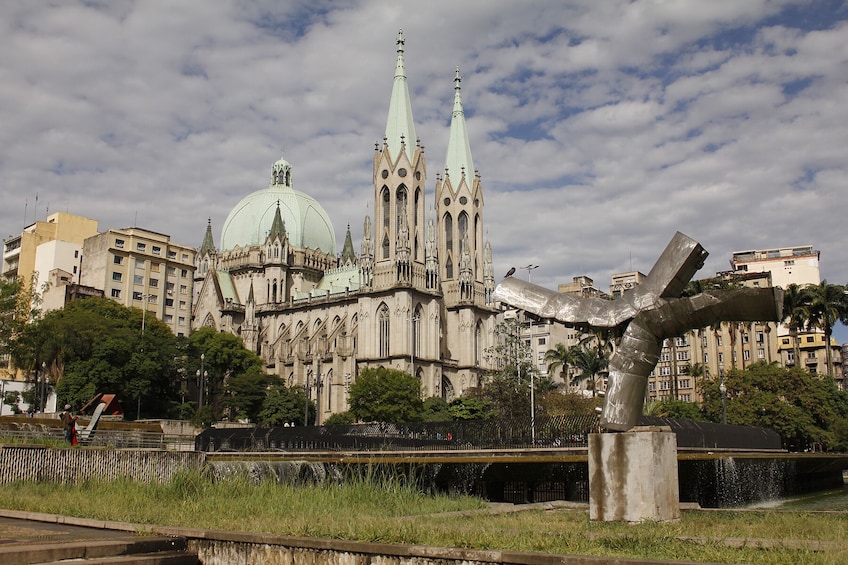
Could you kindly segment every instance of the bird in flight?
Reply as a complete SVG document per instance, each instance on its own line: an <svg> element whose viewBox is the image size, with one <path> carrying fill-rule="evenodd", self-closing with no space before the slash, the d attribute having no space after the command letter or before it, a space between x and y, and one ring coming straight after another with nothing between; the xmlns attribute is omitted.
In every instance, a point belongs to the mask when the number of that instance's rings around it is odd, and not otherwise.
<svg viewBox="0 0 848 565"><path fill-rule="evenodd" d="M516 271L516 269L515 267L511 267L506 274L505 278L506 277L510 277L513 276Z"/></svg>

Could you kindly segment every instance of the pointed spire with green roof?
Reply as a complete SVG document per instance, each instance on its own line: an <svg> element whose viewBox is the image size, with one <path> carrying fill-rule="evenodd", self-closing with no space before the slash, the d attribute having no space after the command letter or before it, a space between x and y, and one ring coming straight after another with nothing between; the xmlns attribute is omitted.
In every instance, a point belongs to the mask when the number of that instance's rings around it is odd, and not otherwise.
<svg viewBox="0 0 848 565"><path fill-rule="evenodd" d="M277 240L281 241L285 240L286 236L285 224L282 218L279 200L278 200L274 218L268 236L271 241Z"/></svg>
<svg viewBox="0 0 848 565"><path fill-rule="evenodd" d="M403 147L410 162L412 162L417 140L415 130L404 62L404 46L403 31L399 30L397 42L397 59L384 140L388 147L392 161L396 162Z"/></svg>
<svg viewBox="0 0 848 565"><path fill-rule="evenodd" d="M351 264L356 263L356 255L353 246L351 234L350 229L350 224L348 224L342 253L341 256L341 264Z"/></svg>
<svg viewBox="0 0 848 565"><path fill-rule="evenodd" d="M214 254L216 251L213 238L212 231L211 222L211 218L209 218L205 234L199 253L201 257L210 254Z"/></svg>
<svg viewBox="0 0 848 565"><path fill-rule="evenodd" d="M475 173L466 126L461 96L461 78L459 68L457 66L454 80L455 86L455 93L445 167L450 179L452 187L456 190L460 184L464 172L466 179L466 183L471 187Z"/></svg>

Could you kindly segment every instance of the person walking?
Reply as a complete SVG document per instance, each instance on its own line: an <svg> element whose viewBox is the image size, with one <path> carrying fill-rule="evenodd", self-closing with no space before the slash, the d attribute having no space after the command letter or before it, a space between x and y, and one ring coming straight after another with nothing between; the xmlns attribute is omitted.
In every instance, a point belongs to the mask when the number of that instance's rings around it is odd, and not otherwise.
<svg viewBox="0 0 848 565"><path fill-rule="evenodd" d="M71 404L66 404L64 407L64 411L59 415L63 426L65 440L72 445L77 445L78 443L76 429L76 423L78 416L71 413Z"/></svg>

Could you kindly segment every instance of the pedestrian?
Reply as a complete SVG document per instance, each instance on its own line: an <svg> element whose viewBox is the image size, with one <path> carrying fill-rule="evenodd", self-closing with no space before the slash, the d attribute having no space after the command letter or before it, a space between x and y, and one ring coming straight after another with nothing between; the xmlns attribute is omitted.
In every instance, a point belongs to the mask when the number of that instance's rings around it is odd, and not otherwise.
<svg viewBox="0 0 848 565"><path fill-rule="evenodd" d="M59 415L63 426L64 436L65 441L73 445L77 444L76 424L77 416L72 414L70 404L66 404L64 407L64 411Z"/></svg>

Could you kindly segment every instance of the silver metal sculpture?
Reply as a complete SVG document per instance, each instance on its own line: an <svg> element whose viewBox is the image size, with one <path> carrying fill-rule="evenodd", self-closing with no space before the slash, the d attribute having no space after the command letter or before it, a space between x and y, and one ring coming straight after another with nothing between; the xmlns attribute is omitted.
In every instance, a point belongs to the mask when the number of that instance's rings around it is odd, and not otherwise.
<svg viewBox="0 0 848 565"><path fill-rule="evenodd" d="M697 270L701 268L708 253L696 241L677 231L644 281L615 300L592 298L560 293L511 277L505 279L495 288L494 299L515 308L529 312L546 319L553 319L567 324L586 325L595 328L617 328L622 331L620 343L609 362L609 379L600 421L602 428L626 432L639 422L649 374L656 367L664 339L676 337L691 329L702 328L721 321L780 321L782 306L782 290L778 288L747 288L706 292L687 298L680 298L681 293Z"/></svg>

